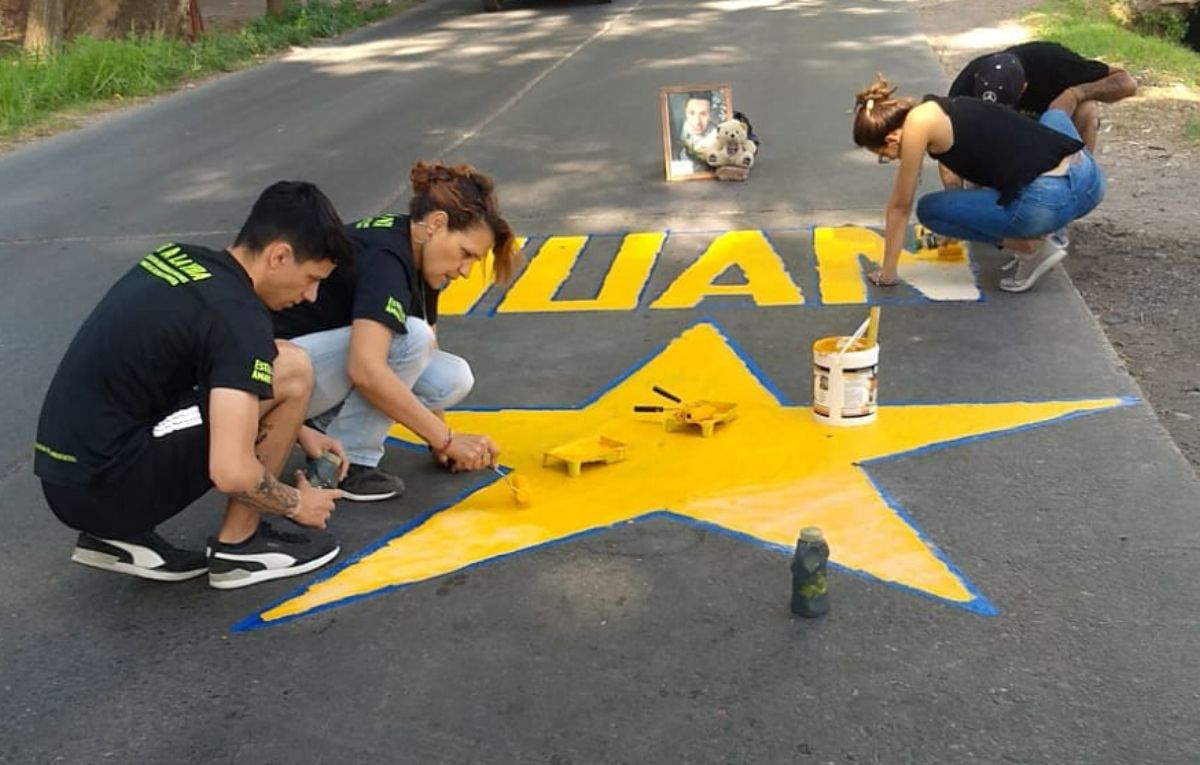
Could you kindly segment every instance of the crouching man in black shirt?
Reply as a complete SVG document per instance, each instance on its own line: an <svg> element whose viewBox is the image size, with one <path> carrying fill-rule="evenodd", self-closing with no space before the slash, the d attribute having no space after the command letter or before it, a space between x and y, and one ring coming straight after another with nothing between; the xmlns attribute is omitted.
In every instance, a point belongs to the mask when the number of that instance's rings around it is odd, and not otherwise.
<svg viewBox="0 0 1200 765"><path fill-rule="evenodd" d="M971 96L1012 108L1038 120L1050 107L1051 102L1070 116L1089 152L1095 153L1099 124L1099 102L1112 103L1136 95L1138 85L1135 79L1125 71L1098 60L1087 59L1057 43L1036 41L1013 46L997 53L981 56L968 63L952 83L948 96Z"/></svg>
<svg viewBox="0 0 1200 765"><path fill-rule="evenodd" d="M279 181L261 194L231 249L218 251L194 245L167 244L146 255L110 289L77 332L52 381L39 419L34 466L50 508L67 525L80 531L72 559L82 564L155 580L180 581L208 573L211 587L229 589L314 570L336 557L339 547L324 532L282 532L261 521L262 514L278 514L306 527L323 530L340 491L311 487L299 473L293 488L275 478L296 442L310 458L328 450L346 457L336 440L302 426L313 384L313 370L305 352L288 343L275 341L269 310L315 300L319 283L352 254L335 208L312 183ZM154 532L156 526L185 509L213 486L230 497L222 524L205 553L175 548Z"/></svg>

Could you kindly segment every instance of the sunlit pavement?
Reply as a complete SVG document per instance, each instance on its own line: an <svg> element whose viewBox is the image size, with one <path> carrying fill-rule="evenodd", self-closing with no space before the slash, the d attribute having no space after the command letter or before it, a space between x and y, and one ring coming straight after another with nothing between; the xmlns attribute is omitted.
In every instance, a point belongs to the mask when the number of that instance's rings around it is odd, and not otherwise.
<svg viewBox="0 0 1200 765"><path fill-rule="evenodd" d="M1060 269L1023 296L998 292L1000 253L976 247L967 258L906 255L903 285L886 292L866 283L892 173L851 146L848 111L855 90L883 70L913 96L946 86L905 2L513 2L496 15L468 0L428 3L373 28L195 88L0 158L0 332L6 404L0 411L6 533L0 536L0 762L797 763L1196 762L1196 637L1200 490ZM384 464L406 476L408 496L373 506L344 505L334 517L344 554L319 574L221 594L198 582L161 586L71 565L72 533L51 518L29 466L39 401L68 340L105 288L145 251L169 239L227 245L259 189L282 177L318 182L348 218L405 208L407 169L418 158L468 160L494 175L529 262L509 289L466 280L445 295L440 343L471 361L478 384L453 419L458 429L492 432L506 449L501 462L532 480L536 502L520 508L493 475L444 476L400 432ZM726 82L764 143L748 183L663 183L659 87ZM851 331L880 304L879 420L861 428L831 428L811 420L811 342ZM826 527L832 545L831 614L811 622L790 617L789 547L803 524ZM740 415L707 437L632 413L633 405L662 403L654 384L688 398L736 400ZM623 461L585 467L576 479L541 457L553 445L599 434L628 446ZM221 506L212 495L164 529L175 540L201 545Z"/></svg>

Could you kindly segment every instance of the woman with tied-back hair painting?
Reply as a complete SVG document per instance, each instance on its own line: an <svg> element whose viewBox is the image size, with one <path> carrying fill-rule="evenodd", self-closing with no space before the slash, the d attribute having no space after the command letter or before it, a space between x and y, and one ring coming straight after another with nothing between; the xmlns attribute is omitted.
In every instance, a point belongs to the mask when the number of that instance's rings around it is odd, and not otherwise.
<svg viewBox="0 0 1200 765"><path fill-rule="evenodd" d="M1038 122L993 103L965 97L926 96L921 102L899 97L881 74L870 86L857 94L853 123L854 143L876 154L880 164L899 162L886 213L885 251L882 267L870 277L882 287L897 283L897 266L914 200L921 164L926 153L939 162L945 190L924 195L917 205L917 220L938 235L988 243L1012 251L1015 260L1004 268L1014 272L1000 280L1000 289L1023 293L1067 255L1049 235L1091 211L1105 195L1105 178L1087 150L1069 116L1053 102Z"/></svg>
<svg viewBox="0 0 1200 765"><path fill-rule="evenodd" d="M509 224L501 216L492 178L469 165L417 162L410 174L412 193L407 214L385 214L363 219L347 227L354 250L354 268L340 269L322 285L315 302L275 313L276 336L288 338L307 352L313 363L315 382L308 413L332 435L339 433L351 466L340 486L345 499L360 501L384 500L404 492L404 481L380 468L386 436L393 423L400 423L428 443L437 462L452 471L484 469L495 465L500 449L487 435L452 432L442 412L462 400L474 386L474 375L466 360L441 348L436 328L439 292L449 284L491 261L497 281L507 281L519 265L515 238Z"/></svg>

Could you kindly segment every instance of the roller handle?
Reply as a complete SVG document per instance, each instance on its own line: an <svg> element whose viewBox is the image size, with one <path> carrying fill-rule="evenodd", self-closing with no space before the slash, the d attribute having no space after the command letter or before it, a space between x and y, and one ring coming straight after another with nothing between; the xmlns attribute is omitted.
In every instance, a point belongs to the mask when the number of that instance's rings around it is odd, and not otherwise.
<svg viewBox="0 0 1200 765"><path fill-rule="evenodd" d="M639 413L656 413L665 411L665 408L661 406L645 405L636 405L633 409L634 412Z"/></svg>
<svg viewBox="0 0 1200 765"><path fill-rule="evenodd" d="M658 386L653 386L652 390L657 394L674 402L682 404L684 402L680 398Z"/></svg>
<svg viewBox="0 0 1200 765"><path fill-rule="evenodd" d="M880 321L881 311L880 307L874 306L869 309L869 325L865 336L869 345L877 344Z"/></svg>

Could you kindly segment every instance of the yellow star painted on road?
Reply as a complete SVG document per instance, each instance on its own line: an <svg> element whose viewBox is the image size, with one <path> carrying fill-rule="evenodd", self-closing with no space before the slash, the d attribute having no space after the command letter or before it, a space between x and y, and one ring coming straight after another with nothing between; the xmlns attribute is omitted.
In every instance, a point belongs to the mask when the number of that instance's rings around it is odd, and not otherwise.
<svg viewBox="0 0 1200 765"><path fill-rule="evenodd" d="M786 405L761 373L710 323L692 326L646 362L580 408L450 412L454 431L487 433L504 447L503 463L532 482L534 503L517 507L504 481L492 482L406 528L274 606L239 623L237 629L249 629L308 614L529 549L663 513L790 553L802 526L823 527L835 566L982 613L996 611L875 485L862 467L864 463L1122 405L1127 399L881 406L875 424L837 429L814 421L808 407ZM635 404L665 403L650 391L655 384L684 397L738 402L739 416L705 439L696 430L665 432L658 417L633 414ZM554 446L596 434L628 443L628 458L612 465L586 465L578 478L557 466L542 467L542 454ZM412 440L411 434L397 429L395 436Z"/></svg>

